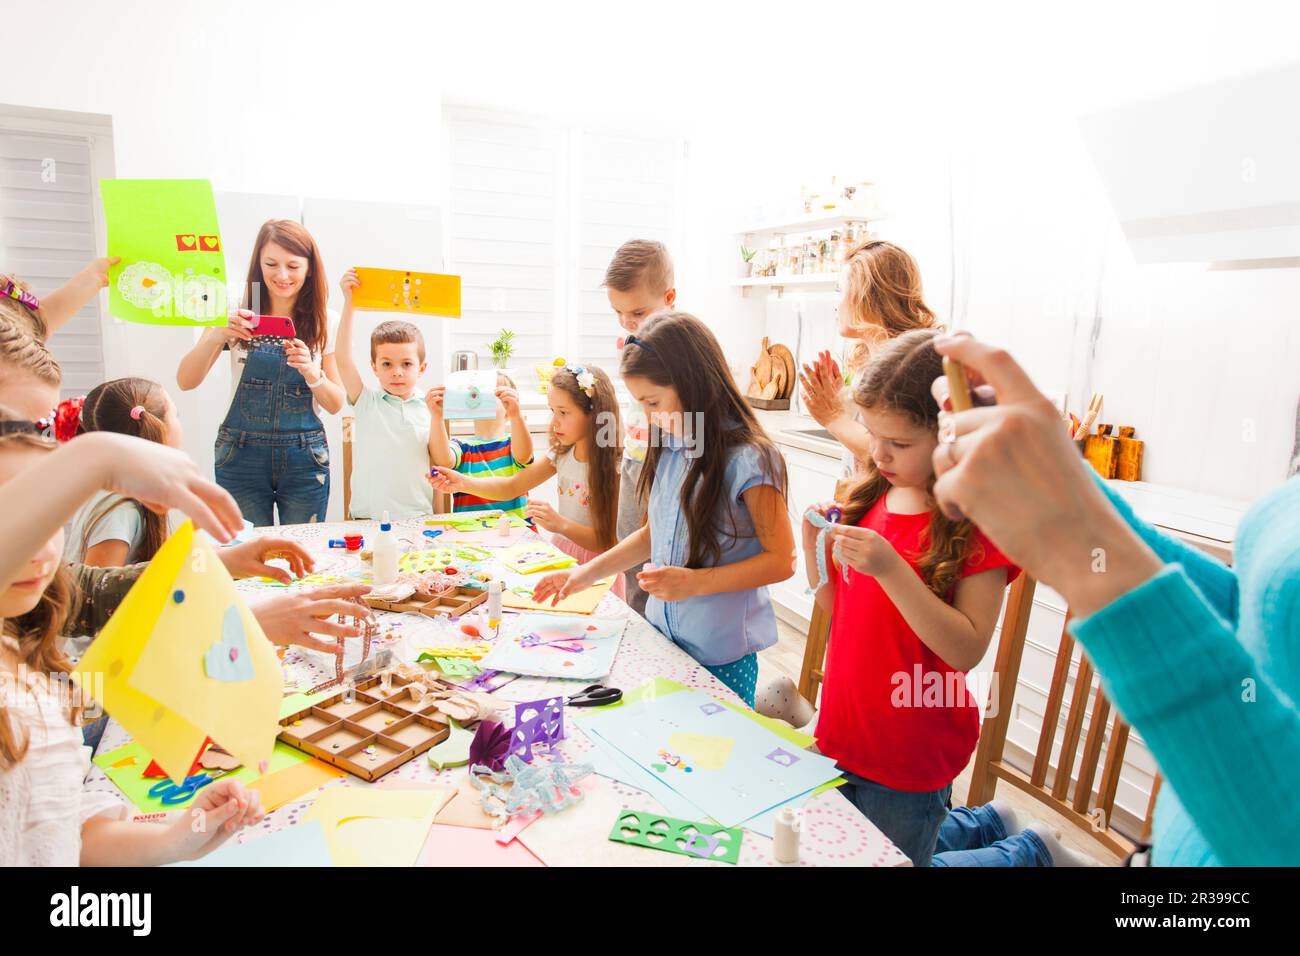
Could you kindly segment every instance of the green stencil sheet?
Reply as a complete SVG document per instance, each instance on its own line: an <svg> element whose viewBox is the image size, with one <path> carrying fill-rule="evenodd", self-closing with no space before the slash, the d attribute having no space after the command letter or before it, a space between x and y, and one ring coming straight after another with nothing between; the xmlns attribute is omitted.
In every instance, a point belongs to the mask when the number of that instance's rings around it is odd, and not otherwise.
<svg viewBox="0 0 1300 956"><path fill-rule="evenodd" d="M612 841L675 853L693 858L737 864L742 840L742 830L680 819L633 810L623 810L608 837Z"/></svg>

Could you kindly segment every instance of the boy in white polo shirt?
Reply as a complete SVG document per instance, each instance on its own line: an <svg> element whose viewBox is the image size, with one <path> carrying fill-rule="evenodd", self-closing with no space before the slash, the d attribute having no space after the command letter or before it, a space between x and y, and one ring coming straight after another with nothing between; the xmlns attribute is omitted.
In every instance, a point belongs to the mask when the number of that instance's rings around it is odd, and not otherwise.
<svg viewBox="0 0 1300 956"><path fill-rule="evenodd" d="M430 415L417 382L427 368L425 344L419 329L407 321L386 321L377 326L370 339L371 365L381 388L366 387L352 356L353 290L361 285L355 270L349 270L340 281L345 303L338 326L335 355L338 369L354 414L350 517L356 519L378 519L386 510L391 518L412 517L432 513L432 491L426 477L430 469Z"/></svg>

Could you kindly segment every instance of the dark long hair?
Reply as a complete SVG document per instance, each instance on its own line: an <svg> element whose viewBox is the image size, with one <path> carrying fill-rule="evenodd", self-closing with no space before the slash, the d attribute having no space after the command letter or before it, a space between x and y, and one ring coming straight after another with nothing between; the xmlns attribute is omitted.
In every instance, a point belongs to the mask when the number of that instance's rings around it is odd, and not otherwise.
<svg viewBox="0 0 1300 956"><path fill-rule="evenodd" d="M623 350L620 369L623 377L643 377L661 387L671 387L676 391L683 414L684 438L697 443L701 453L691 461L681 491L681 506L687 520L689 539L688 568L716 566L726 538L734 541L741 537L730 507L720 507L728 496L724 481L732 451L751 445L760 451L764 469L784 499L787 491L785 463L736 384L721 347L709 328L693 315L679 311L665 311L652 316ZM637 491L642 501L648 501L660 455L661 437L657 426L650 425L650 444ZM726 514L730 527L722 526ZM696 415L701 425L697 434Z"/></svg>
<svg viewBox="0 0 1300 956"><path fill-rule="evenodd" d="M78 434L95 431L111 432L141 438L165 445L167 436L166 416L167 402L164 390L158 383L143 378L129 377L112 380L98 386L86 395L81 411L81 420ZM134 561L150 561L168 537L167 516L152 511L133 499L106 497L87 518L82 539L78 544L79 552L83 557L94 530L111 513L119 508L128 507L137 508L143 519L144 535L138 552L127 557ZM138 418L133 418L131 412L136 407L143 408Z"/></svg>
<svg viewBox="0 0 1300 956"><path fill-rule="evenodd" d="M254 305L254 289L264 288L262 269L260 261L263 250L268 243L274 242L295 255L308 259L307 275L295 301L292 317L297 335L313 353L320 354L324 348L327 332L326 306L328 301L328 288L324 269L316 242L309 232L298 222L291 220L267 220L258 232L249 266L242 308L258 311L259 307ZM259 295L259 301L270 297Z"/></svg>
<svg viewBox="0 0 1300 956"><path fill-rule="evenodd" d="M586 366L596 380L590 397L579 386L576 375L567 367L557 370L551 379L550 389L564 391L588 416L589 460L587 464L587 483L591 491L591 507L597 539L604 550L617 544L617 517L619 497L622 426L617 396L611 380L605 371L595 366ZM563 450L552 436L550 440L552 449L557 452ZM605 440L611 433L613 440Z"/></svg>
<svg viewBox="0 0 1300 956"><path fill-rule="evenodd" d="M939 332L933 329L915 329L897 336L878 348L854 388L853 400L864 409L884 409L900 414L917 425L935 433L938 428L938 406L932 398L931 385L943 372L942 359L932 345ZM922 553L911 556L930 590L947 601L960 576L973 543L975 527L968 518L953 522L943 514L931 496L928 527L922 536ZM866 473L848 490L844 511L844 522L855 525L889 491L890 483L879 472L874 462L868 460ZM927 490L932 491L934 480L932 476Z"/></svg>

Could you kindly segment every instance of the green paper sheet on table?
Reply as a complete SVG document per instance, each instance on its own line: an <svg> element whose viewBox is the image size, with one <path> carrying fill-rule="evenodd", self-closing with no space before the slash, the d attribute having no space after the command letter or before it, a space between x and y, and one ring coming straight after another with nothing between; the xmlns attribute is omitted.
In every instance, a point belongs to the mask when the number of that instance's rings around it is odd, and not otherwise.
<svg viewBox="0 0 1300 956"><path fill-rule="evenodd" d="M102 769L111 782L143 813L169 812L187 804L164 805L159 798L149 796L148 791L163 778L146 778L142 776L153 758L139 743L133 741L111 751L96 755L92 762ZM310 754L297 750L277 741L269 765L268 774L314 759ZM220 778L250 783L262 776L255 768L245 766ZM115 763L130 761L134 757L134 763L125 763L120 767L113 767Z"/></svg>
<svg viewBox="0 0 1300 956"><path fill-rule="evenodd" d="M117 179L100 181L109 256L119 256L122 261L108 271L110 313L120 319L136 323L177 326L224 325L227 321L227 276L216 209L209 180L139 180Z"/></svg>

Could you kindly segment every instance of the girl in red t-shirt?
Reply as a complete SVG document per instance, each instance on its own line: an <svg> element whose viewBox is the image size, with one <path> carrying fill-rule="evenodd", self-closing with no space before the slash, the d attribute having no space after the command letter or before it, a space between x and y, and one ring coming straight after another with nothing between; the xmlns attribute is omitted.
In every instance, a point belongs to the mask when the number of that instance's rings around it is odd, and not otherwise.
<svg viewBox="0 0 1300 956"><path fill-rule="evenodd" d="M1019 572L968 520L952 521L941 512L931 494L934 477L932 457L938 443L939 410L929 389L942 372L942 360L933 348L934 330L913 330L881 347L862 374L853 394L870 434L872 461L839 507L843 516L824 541L829 580L818 588L817 527L808 519L813 512L825 518L834 502L811 507L803 525L808 575L819 605L833 614L816 735L820 751L836 760L850 782L840 790L918 866L928 866L948 807L952 782L968 761L980 734L976 701L965 684L965 673L981 661L990 642L1007 583Z"/></svg>

